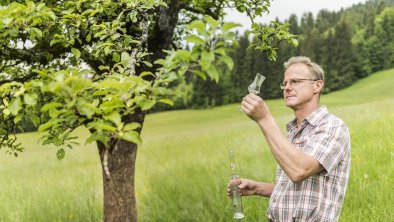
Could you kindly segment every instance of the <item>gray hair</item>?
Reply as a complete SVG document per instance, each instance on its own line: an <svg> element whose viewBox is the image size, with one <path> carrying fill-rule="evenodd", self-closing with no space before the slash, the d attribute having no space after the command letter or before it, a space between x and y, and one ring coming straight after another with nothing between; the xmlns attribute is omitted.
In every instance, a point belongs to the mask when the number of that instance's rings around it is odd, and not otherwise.
<svg viewBox="0 0 394 222"><path fill-rule="evenodd" d="M284 64L284 68L286 69L291 65L297 63L301 63L307 65L308 68L313 76L318 80L323 80L324 82L324 71L321 67L321 66L316 63L312 62L310 58L308 57L302 56L298 56L296 57L292 57L287 61Z"/></svg>

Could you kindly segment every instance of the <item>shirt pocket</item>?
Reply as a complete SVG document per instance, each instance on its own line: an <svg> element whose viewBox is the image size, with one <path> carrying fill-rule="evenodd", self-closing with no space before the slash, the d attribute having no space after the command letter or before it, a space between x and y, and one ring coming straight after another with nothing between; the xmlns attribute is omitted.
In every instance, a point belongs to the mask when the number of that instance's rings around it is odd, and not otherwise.
<svg viewBox="0 0 394 222"><path fill-rule="evenodd" d="M303 139L299 139L292 142L294 143L297 148L305 153L310 154L314 153L313 152L314 147L310 140L307 138L301 138Z"/></svg>
<svg viewBox="0 0 394 222"><path fill-rule="evenodd" d="M313 201L304 202L300 202L296 208L293 214L293 221L300 222L312 222L316 221L317 214L318 212L317 207L318 209L318 205L317 201L315 201L311 200Z"/></svg>

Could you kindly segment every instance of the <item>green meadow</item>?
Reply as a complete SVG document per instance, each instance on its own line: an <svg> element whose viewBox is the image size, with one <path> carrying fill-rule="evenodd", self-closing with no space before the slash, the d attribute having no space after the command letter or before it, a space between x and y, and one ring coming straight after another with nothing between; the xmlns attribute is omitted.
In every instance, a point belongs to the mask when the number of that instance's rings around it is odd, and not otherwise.
<svg viewBox="0 0 394 222"><path fill-rule="evenodd" d="M227 150L235 149L238 174L242 177L263 181L274 181L275 177L276 164L257 125L237 109L237 103L207 110L189 110L164 112L148 115L142 132L143 144L139 148L137 157L136 188L139 222L164 222L168 221L207 222L232 221L231 201L226 195L226 186L229 179L229 160ZM19 134L19 139L27 148L18 158L5 154L3 150L0 155L0 222L71 221L102 221L102 192L101 171L98 154L94 144L83 144L88 133L85 129L79 129L77 133L80 137L80 146L66 152L66 158L60 161L56 159L56 147L40 146L37 141L40 136L36 133ZM377 73L365 79L359 81L349 88L322 96L321 101L331 112L344 120L350 128L352 143L352 160L351 175L340 221L392 221L394 217L394 96L392 89L394 85L394 69ZM255 196L243 198L245 221L266 221L265 214L269 199ZM275 118L285 134L285 124L293 118L292 111L285 107L282 99L267 101ZM264 84L270 84L268 79Z"/></svg>

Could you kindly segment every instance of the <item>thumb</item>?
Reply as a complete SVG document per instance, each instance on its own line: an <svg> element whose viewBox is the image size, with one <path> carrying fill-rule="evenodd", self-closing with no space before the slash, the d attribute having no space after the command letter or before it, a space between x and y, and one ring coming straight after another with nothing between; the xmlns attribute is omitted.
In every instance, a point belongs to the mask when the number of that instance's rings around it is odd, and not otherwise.
<svg viewBox="0 0 394 222"><path fill-rule="evenodd" d="M241 189L245 188L248 184L246 179L241 178L240 180L241 182L238 186L239 189Z"/></svg>

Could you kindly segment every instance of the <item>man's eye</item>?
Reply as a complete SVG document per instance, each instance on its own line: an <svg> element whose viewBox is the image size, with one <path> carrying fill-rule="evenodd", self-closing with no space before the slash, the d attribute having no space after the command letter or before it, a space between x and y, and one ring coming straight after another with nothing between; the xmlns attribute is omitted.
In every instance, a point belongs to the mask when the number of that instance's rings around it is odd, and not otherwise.
<svg viewBox="0 0 394 222"><path fill-rule="evenodd" d="M291 86L292 84L296 84L299 83L299 80L291 80L290 82Z"/></svg>

